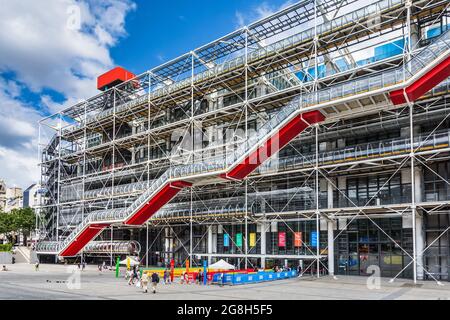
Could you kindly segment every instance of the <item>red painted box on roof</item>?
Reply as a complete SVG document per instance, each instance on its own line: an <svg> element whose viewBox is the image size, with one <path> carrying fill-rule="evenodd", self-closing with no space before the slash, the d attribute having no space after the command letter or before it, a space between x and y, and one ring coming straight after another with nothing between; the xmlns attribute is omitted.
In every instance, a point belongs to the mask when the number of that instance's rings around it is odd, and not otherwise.
<svg viewBox="0 0 450 320"><path fill-rule="evenodd" d="M118 84L126 81L131 79L135 77L135 75L121 67L117 67L101 75L97 78L97 87L98 89L104 91L102 90L108 89Z"/></svg>

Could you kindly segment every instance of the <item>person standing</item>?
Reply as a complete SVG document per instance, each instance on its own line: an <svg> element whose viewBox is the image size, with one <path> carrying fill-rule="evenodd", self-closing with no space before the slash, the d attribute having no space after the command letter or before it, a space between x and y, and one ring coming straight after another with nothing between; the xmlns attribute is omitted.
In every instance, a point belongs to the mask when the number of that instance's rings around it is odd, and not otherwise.
<svg viewBox="0 0 450 320"><path fill-rule="evenodd" d="M167 282L167 284L171 284L171 273L169 269L166 269L165 271L165 275Z"/></svg>
<svg viewBox="0 0 450 320"><path fill-rule="evenodd" d="M299 264L297 268L297 272L299 278L300 277L302 276L302 268L300 264Z"/></svg>
<svg viewBox="0 0 450 320"><path fill-rule="evenodd" d="M36 262L35 265L35 271L39 271L39 262Z"/></svg>
<svg viewBox="0 0 450 320"><path fill-rule="evenodd" d="M133 270L129 269L126 271L126 275L128 282L128 284L131 285L133 281Z"/></svg>
<svg viewBox="0 0 450 320"><path fill-rule="evenodd" d="M167 278L167 271L166 273L167 269L166 268L163 272L163 283L166 284L167 284L168 279Z"/></svg>
<svg viewBox="0 0 450 320"><path fill-rule="evenodd" d="M147 293L148 291L148 286L149 278L147 272L143 272L141 279L141 283L143 290L144 293Z"/></svg>
<svg viewBox="0 0 450 320"><path fill-rule="evenodd" d="M154 294L156 293L156 289L157 285L159 282L159 277L158 273L154 272L153 273L151 277L152 285L152 290Z"/></svg>

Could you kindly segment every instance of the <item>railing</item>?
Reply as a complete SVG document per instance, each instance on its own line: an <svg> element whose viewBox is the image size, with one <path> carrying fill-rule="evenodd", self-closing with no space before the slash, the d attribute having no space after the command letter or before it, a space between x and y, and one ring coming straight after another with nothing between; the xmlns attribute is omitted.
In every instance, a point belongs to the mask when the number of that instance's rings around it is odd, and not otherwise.
<svg viewBox="0 0 450 320"><path fill-rule="evenodd" d="M129 194L139 192L145 190L152 181L141 181L143 182L138 182L120 185L112 187L107 187L100 189L88 190L84 192L84 199L92 199L104 196L120 195L125 194ZM66 202L79 200L83 198L82 183L75 184L61 187L61 195L60 202Z"/></svg>
<svg viewBox="0 0 450 320"><path fill-rule="evenodd" d="M133 240L131 241L95 241L91 242L85 247L84 252L91 254L108 254L112 253L117 254L127 254L132 255L139 254L141 250L141 246L140 246L139 242Z"/></svg>
<svg viewBox="0 0 450 320"><path fill-rule="evenodd" d="M361 144L353 147L347 147L343 149L323 152L319 153L319 157L318 161L319 165L324 165L342 163L346 163L352 161L357 161L370 158L379 158L404 154L410 152L410 138L397 138L374 143ZM282 171L294 169L311 167L315 165L316 156L313 154L294 156L271 160L271 162L263 165L259 168L261 172L276 171ZM426 134L415 137L413 147L418 151L422 151L430 149L434 149L446 148L450 146L450 131L436 133L430 136Z"/></svg>
<svg viewBox="0 0 450 320"><path fill-rule="evenodd" d="M140 196L128 208L111 210L106 214L114 220L122 220L131 215L146 202L150 196L172 180L213 171L219 171L234 163L272 134L273 131L291 117L306 107L365 92L371 91L402 82L416 74L450 48L450 31L446 31L419 52L403 66L384 71L380 74L364 77L360 79L347 81L330 87L326 89L303 95L295 98L287 105L281 108L251 137L231 154L227 158L225 162L217 161L212 163L190 164L169 169L150 185L148 189ZM98 215L90 214L62 243L60 248L64 248L68 244L92 221L97 221Z"/></svg>

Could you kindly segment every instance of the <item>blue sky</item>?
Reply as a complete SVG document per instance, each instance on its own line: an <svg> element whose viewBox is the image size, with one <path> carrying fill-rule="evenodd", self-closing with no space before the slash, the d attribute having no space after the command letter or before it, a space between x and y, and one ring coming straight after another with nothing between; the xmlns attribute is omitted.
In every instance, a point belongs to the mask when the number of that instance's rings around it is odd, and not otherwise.
<svg viewBox="0 0 450 320"><path fill-rule="evenodd" d="M265 16L292 2L288 0L272 0L268 1L246 0L147 1L141 0L22 0L18 1L0 0L0 102L0 179L4 179L8 186L18 186L24 188L39 180L38 155L38 139L39 131L37 123L43 116L51 114L96 94L96 76L118 65L138 74L228 33L243 25ZM53 133L41 131L42 137Z"/></svg>
<svg viewBox="0 0 450 320"><path fill-rule="evenodd" d="M272 0L268 2L263 2L256 0L233 0L229 1L217 0L210 0L182 1L137 1L137 10L128 15L126 21L127 37L121 40L119 44L110 51L114 60L135 73L140 73L163 62L176 57L237 29L241 25L240 17L243 17L245 24L252 21L265 13L279 8L286 3L286 0Z"/></svg>

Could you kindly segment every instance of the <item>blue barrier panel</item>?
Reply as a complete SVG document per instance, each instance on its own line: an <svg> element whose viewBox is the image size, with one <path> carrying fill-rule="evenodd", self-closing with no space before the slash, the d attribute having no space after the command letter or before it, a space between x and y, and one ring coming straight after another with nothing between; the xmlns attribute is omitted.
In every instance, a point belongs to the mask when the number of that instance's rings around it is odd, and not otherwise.
<svg viewBox="0 0 450 320"><path fill-rule="evenodd" d="M265 272L258 272L257 276L257 280L258 282L262 282L266 280L264 278Z"/></svg>
<svg viewBox="0 0 450 320"><path fill-rule="evenodd" d="M233 283L233 275L231 274L225 274L224 277L225 280L224 283Z"/></svg>
<svg viewBox="0 0 450 320"><path fill-rule="evenodd" d="M225 274L223 279L223 283L226 284L236 285L243 284L254 283L268 281L278 280L291 278L296 276L297 272L294 270L290 271L276 272L260 272L247 274L243 273L229 274ZM219 282L220 274L216 274L212 277L214 282Z"/></svg>

